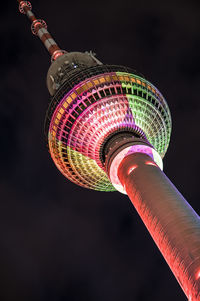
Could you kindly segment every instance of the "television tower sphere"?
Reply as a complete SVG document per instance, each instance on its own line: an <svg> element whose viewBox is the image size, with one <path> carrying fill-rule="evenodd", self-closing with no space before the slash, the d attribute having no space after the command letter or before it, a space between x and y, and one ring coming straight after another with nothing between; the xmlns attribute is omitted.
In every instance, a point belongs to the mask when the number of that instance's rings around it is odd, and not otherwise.
<svg viewBox="0 0 200 301"><path fill-rule="evenodd" d="M61 50L48 31L46 23L34 16L30 2L18 0L20 12L26 14L30 20L32 33L39 37L50 54L52 63L47 74L47 86L52 98L46 115L45 130L50 153L57 167L63 175L73 182L86 188L104 191L118 190L127 194L183 290L190 301L200 301L200 219L198 215L169 180L162 170L162 160L168 148L171 132L171 118L169 109L165 100L159 91L149 82L130 68L114 65L103 65L92 52L68 52Z"/></svg>
<svg viewBox="0 0 200 301"><path fill-rule="evenodd" d="M148 141L153 148L149 149L155 159L157 164L162 168L162 160L167 150L169 144L171 131L171 118L169 109L167 104L161 93L148 81L129 68L121 66L111 65L104 65L97 60L92 53L71 52L60 56L57 60L52 63L47 76L47 85L52 98L47 112L45 130L51 156L57 167L62 173L66 177L73 182L81 186L92 189L104 191L112 191L117 189L124 192L119 183L111 183L107 176L105 164L106 157L105 149L109 142L116 134L123 133L124 137L142 138L143 140Z"/></svg>

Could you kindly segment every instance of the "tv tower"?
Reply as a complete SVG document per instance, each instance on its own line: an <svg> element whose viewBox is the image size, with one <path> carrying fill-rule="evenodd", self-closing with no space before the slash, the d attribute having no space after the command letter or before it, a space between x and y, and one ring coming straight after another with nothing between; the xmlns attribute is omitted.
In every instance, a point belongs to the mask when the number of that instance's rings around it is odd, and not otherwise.
<svg viewBox="0 0 200 301"><path fill-rule="evenodd" d="M26 15L30 19L32 32L39 37L51 55L51 64L47 76L47 85L51 98L45 121L45 131L51 156L57 167L65 177L77 184L86 188L102 191L112 191L117 190L128 195L155 242L183 290L190 301L200 300L200 218L167 177L162 170L162 160L168 148L171 132L171 117L167 103L157 88L130 68L116 65L103 65L92 52L68 52L61 50L47 30L47 24L34 16L30 2L18 0L20 12Z"/></svg>

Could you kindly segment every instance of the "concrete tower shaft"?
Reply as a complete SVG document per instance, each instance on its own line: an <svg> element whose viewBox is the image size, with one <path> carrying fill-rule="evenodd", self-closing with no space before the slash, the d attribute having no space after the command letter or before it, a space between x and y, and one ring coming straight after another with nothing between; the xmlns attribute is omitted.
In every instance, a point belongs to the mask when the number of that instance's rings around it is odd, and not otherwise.
<svg viewBox="0 0 200 301"><path fill-rule="evenodd" d="M130 147L125 146L126 142L117 152L108 154L111 160L108 165L108 173L111 180L117 177L144 223L152 237L182 288L189 300L195 301L200 300L200 218L155 162L152 156L147 155L147 151L141 152L134 150L134 145ZM116 173L114 178L112 173ZM150 147L146 145L146 148Z"/></svg>

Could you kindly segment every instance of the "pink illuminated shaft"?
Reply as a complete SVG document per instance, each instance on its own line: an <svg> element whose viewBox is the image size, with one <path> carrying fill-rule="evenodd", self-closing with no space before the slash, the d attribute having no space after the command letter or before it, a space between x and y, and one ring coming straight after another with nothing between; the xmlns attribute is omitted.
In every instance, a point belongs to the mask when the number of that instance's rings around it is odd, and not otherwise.
<svg viewBox="0 0 200 301"><path fill-rule="evenodd" d="M119 167L118 172L118 176L128 195L151 235L161 252L171 269L189 300L195 301L200 299L200 218L175 187L161 170L156 166L148 163L154 161L147 155L139 153L131 154L124 158ZM130 172L132 166L138 166Z"/></svg>

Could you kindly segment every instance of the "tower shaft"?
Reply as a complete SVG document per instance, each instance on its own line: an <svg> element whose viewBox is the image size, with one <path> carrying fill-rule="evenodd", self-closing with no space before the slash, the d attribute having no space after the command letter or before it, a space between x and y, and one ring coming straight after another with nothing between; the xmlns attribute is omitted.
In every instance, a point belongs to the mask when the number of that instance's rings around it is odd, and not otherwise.
<svg viewBox="0 0 200 301"><path fill-rule="evenodd" d="M29 19L31 22L31 29L33 34L38 36L41 40L51 56L53 62L55 60L60 56L67 52L60 49L60 48L50 34L47 29L47 25L45 21L40 19L37 19L33 13L31 3L27 1L18 0L19 4L19 9L21 13L26 14Z"/></svg>
<svg viewBox="0 0 200 301"><path fill-rule="evenodd" d="M151 235L166 261L180 284L188 299L193 301L200 300L200 218L175 187L161 170L147 154L135 153L126 156L121 162L118 169L118 176L129 197Z"/></svg>

